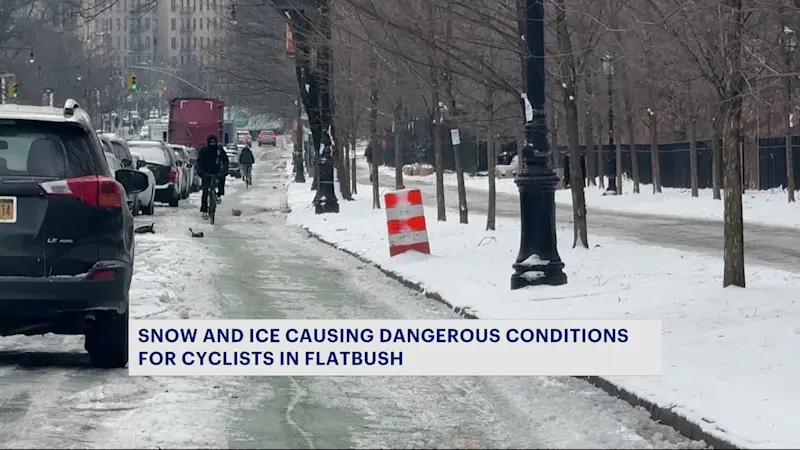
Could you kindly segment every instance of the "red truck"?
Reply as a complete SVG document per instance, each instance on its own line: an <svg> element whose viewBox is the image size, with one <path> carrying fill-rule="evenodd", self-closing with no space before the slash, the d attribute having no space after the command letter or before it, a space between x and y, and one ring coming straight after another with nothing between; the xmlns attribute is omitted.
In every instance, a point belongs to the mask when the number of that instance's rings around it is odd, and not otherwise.
<svg viewBox="0 0 800 450"><path fill-rule="evenodd" d="M174 98L171 102L169 115L168 138L170 144L189 146L198 150L206 145L207 138L211 135L216 136L218 142L223 143L222 139L224 115L224 103L221 99L207 98Z"/></svg>

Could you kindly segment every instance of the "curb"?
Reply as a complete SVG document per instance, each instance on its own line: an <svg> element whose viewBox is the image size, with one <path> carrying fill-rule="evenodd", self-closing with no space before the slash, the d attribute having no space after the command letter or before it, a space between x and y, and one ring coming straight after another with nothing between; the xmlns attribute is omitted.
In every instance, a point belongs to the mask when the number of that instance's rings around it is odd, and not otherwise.
<svg viewBox="0 0 800 450"><path fill-rule="evenodd" d="M652 419L674 429L683 436L696 441L703 441L714 449L726 449L737 450L741 448L728 441L703 430L701 426L669 408L660 406L629 391L601 377L593 376L575 376L575 378L585 381L602 390L612 396L620 399L634 407L640 407L648 411ZM407 288L445 305L463 319L480 320L480 318L466 308L455 306L443 298L440 294L426 289L418 283L411 281L391 270L386 269L376 262L325 239L305 226L299 226L311 237L362 262L370 265Z"/></svg>

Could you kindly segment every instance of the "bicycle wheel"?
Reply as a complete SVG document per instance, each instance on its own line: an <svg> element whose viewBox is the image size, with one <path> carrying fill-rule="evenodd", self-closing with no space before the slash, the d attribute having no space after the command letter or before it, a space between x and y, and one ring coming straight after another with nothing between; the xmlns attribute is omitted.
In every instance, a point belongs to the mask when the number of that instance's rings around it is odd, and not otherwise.
<svg viewBox="0 0 800 450"><path fill-rule="evenodd" d="M216 183L212 183L210 188L208 204L209 218L209 223L214 226L215 220L215 214L217 202Z"/></svg>

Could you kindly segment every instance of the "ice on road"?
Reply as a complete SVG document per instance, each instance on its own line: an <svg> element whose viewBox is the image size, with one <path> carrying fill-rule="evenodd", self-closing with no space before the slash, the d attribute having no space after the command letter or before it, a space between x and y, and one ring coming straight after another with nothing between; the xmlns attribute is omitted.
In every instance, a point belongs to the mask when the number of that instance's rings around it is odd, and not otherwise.
<svg viewBox="0 0 800 450"><path fill-rule="evenodd" d="M0 340L0 440L5 448L539 448L700 448L703 444L687 440L673 430L653 422L646 413L573 378L345 377L182 378L128 377L126 371L92 370L82 349L82 337L9 337ZM156 234L137 236L136 270L131 299L134 318L327 319L432 319L455 318L447 308L410 291L367 265L322 244L285 224L285 151L256 151L260 161L254 169L254 186L246 190L240 180L232 180L213 227L201 221L196 195L178 208L158 207L155 216L136 219L142 223L154 222ZM205 233L205 238L191 238L188 228ZM232 208L242 210L241 216L231 214Z"/></svg>

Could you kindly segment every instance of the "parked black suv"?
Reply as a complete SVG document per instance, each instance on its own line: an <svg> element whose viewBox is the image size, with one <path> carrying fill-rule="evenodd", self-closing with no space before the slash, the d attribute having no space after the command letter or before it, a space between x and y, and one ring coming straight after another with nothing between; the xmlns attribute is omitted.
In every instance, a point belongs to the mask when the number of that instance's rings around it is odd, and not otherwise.
<svg viewBox="0 0 800 450"><path fill-rule="evenodd" d="M126 195L143 191L148 184L146 175L135 170L122 169L112 173L107 164L100 141L92 128L88 115L72 100L68 100L63 109L33 106L0 105L0 335L82 334L86 336L85 347L94 366L111 368L124 367L128 361L128 334L129 294L134 262L133 216L127 206Z"/></svg>

